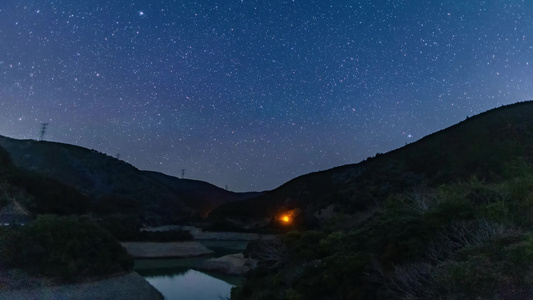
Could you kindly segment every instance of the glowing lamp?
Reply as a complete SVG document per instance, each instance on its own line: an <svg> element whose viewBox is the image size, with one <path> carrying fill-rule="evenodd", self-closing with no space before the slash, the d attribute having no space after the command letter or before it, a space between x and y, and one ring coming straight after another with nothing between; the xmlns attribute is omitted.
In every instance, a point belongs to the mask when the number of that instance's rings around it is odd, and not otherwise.
<svg viewBox="0 0 533 300"><path fill-rule="evenodd" d="M291 219L289 215L282 215L280 219L282 222L287 224L290 223Z"/></svg>

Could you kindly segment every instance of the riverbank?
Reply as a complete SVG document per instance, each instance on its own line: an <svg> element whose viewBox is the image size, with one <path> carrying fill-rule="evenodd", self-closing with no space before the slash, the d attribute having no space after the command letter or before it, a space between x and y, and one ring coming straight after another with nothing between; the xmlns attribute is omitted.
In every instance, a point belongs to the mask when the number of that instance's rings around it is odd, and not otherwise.
<svg viewBox="0 0 533 300"><path fill-rule="evenodd" d="M256 263L244 257L243 253L237 253L224 256L217 258L212 258L204 261L200 264L194 268L201 271L213 272L221 274L229 275L242 276L246 274Z"/></svg>
<svg viewBox="0 0 533 300"><path fill-rule="evenodd" d="M64 299L75 300L90 300L94 299L105 300L128 300L132 299L147 300L163 300L163 296L141 276L135 272L132 272L127 274L90 282L75 284L49 286L47 280L38 280L34 278L28 279L15 278L12 286L5 282L0 288L0 299L21 300L33 299L46 300ZM30 280L30 286L23 286L29 282L26 280ZM25 276L22 274L17 274L17 276Z"/></svg>
<svg viewBox="0 0 533 300"><path fill-rule="evenodd" d="M164 226L143 228L142 231L160 232L177 230L186 231L190 233L194 240L214 240L237 241L252 241L262 239L271 239L275 237L275 235L269 234L247 233L240 232L218 231L203 231L201 228L192 226L172 225L166 225Z"/></svg>
<svg viewBox="0 0 533 300"><path fill-rule="evenodd" d="M168 242L164 243L148 242L121 242L121 244L133 258L184 258L210 255L214 252L197 242Z"/></svg>

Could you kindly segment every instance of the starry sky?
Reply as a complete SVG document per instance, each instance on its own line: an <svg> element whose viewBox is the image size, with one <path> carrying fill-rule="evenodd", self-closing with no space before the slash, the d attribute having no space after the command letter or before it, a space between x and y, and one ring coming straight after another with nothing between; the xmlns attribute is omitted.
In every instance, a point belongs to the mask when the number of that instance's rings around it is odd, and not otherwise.
<svg viewBox="0 0 533 300"><path fill-rule="evenodd" d="M377 153L390 151L491 108L533 98L533 1L462 1L232 0L53 1L35 0L1 0L0 5L0 135L23 139L39 139L40 123L49 123L44 139L87 147L124 160L141 169L158 171L180 177L184 168L186 178L203 180L234 191L246 191L272 189L299 175L359 161Z"/></svg>

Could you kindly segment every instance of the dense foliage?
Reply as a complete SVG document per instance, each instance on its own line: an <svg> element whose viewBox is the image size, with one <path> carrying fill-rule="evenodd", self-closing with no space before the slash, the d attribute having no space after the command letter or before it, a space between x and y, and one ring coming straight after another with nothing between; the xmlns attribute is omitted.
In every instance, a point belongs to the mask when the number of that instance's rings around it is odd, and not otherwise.
<svg viewBox="0 0 533 300"><path fill-rule="evenodd" d="M67 217L61 217L50 215L41 215L34 221L23 227L8 227L0 229L0 267L5 268L15 268L24 270L33 274L58 278L64 281L74 281L90 277L125 272L132 270L133 260L122 246L105 230L95 224L90 219L71 216Z"/></svg>
<svg viewBox="0 0 533 300"><path fill-rule="evenodd" d="M496 183L488 183L473 177L466 181L443 185L433 188L421 187L389 197L384 205L378 208L373 216L356 228L339 231L328 227L318 231L292 231L282 238L287 255L278 255L278 268L270 268L272 262L252 272L242 288L234 290L233 299L522 299L533 291L533 168L522 161L510 163L506 171L513 176ZM261 257L264 248L251 245L248 250L249 257Z"/></svg>
<svg viewBox="0 0 533 300"><path fill-rule="evenodd" d="M341 167L300 177L265 195L258 201L227 205L213 212L220 218L252 222L284 210L299 208L303 212L287 230L292 230L274 244L262 242L249 245L247 257L258 259L258 268L250 273L242 287L234 289L232 299L528 299L533 293L533 112L533 102L526 102L499 108L474 117L394 151L368 159L360 164Z"/></svg>

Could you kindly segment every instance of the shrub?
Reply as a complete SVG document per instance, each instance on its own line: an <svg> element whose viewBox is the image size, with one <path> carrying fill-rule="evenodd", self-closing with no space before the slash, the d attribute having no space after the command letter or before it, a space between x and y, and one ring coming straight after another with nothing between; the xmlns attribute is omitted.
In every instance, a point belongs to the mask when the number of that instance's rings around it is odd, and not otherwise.
<svg viewBox="0 0 533 300"><path fill-rule="evenodd" d="M294 257L298 257L300 259L308 260L320 258L323 254L319 246L320 242L323 238L326 238L326 234L318 231L306 231L304 232L292 231L285 236L285 240L290 250L291 248L290 255Z"/></svg>
<svg viewBox="0 0 533 300"><path fill-rule="evenodd" d="M481 246L473 248L466 248L458 253L458 259L454 261L448 261L441 264L433 274L432 292L435 299L519 299L521 295L530 291L530 287L533 283L533 237L529 235L501 238Z"/></svg>
<svg viewBox="0 0 533 300"><path fill-rule="evenodd" d="M22 269L34 274L54 277L66 281L74 281L87 277L104 275L129 271L133 268L133 260L126 251L108 232L96 225L90 220L86 218L71 217L60 217L49 215L42 215L25 227L5 229L0 232L0 252L2 259L2 264L6 267Z"/></svg>

